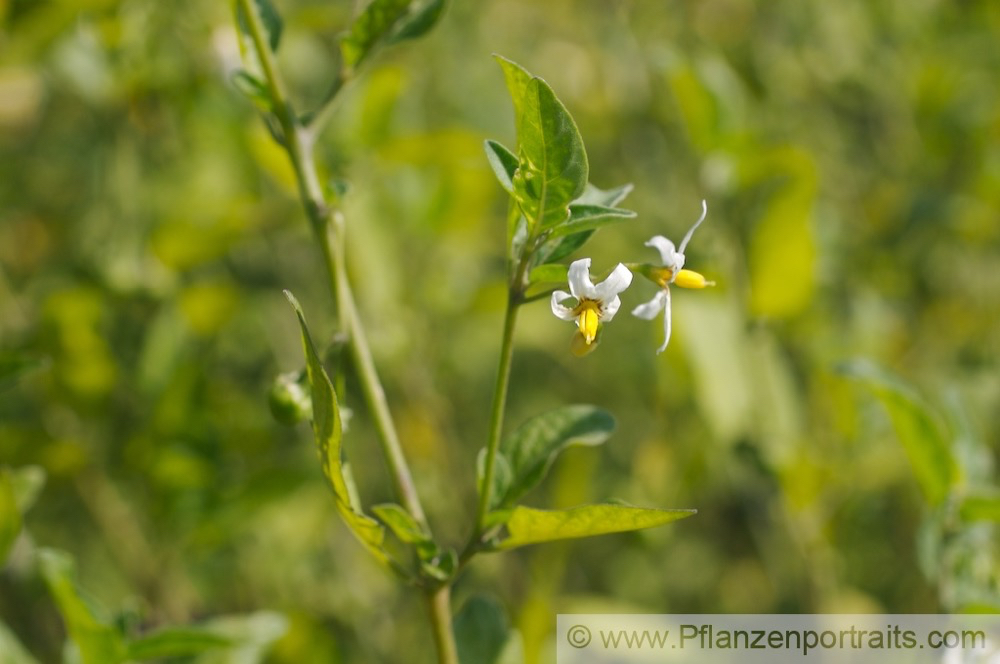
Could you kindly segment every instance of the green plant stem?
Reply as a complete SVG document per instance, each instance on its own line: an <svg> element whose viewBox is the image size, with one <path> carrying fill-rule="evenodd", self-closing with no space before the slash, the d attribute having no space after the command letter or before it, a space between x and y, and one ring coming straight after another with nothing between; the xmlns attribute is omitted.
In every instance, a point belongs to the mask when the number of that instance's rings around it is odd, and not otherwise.
<svg viewBox="0 0 1000 664"><path fill-rule="evenodd" d="M486 453L474 539L478 539L484 530L492 498L492 487L495 470L495 462L501 438L513 353L513 340L518 310L520 306L522 295L516 286L512 286L508 296L499 361L491 413ZM514 282L520 284L520 277Z"/></svg>
<svg viewBox="0 0 1000 664"><path fill-rule="evenodd" d="M443 585L433 590L428 591L426 596L430 618L432 623L434 640L437 650L439 664L459 664L457 649L452 626L450 599L450 585Z"/></svg>
<svg viewBox="0 0 1000 664"><path fill-rule="evenodd" d="M330 206L320 182L313 157L313 148L318 131L327 120L336 95L350 78L340 74L318 114L304 126L297 117L289 101L274 56L267 43L265 29L252 0L238 0L248 19L249 30L256 49L272 100L274 113L281 127L283 142L295 171L301 198L316 238L321 248L336 304L341 325L348 336L348 346L366 404L374 421L380 443L398 495L405 509L429 531L424 513L395 427L354 300L347 274L344 247L343 217ZM450 583L427 590L428 610L439 664L458 664L450 606Z"/></svg>

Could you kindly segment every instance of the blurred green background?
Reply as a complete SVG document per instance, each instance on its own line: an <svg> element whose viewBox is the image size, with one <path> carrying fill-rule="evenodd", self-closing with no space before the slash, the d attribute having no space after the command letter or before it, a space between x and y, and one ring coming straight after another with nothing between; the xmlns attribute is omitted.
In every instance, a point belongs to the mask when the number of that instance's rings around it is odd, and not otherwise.
<svg viewBox="0 0 1000 664"><path fill-rule="evenodd" d="M659 357L662 327L622 315L607 328L599 351L579 360L567 352L571 329L539 303L524 312L518 334L507 426L556 405L587 401L614 412L620 429L602 448L570 450L528 503L542 507L618 498L638 505L698 508L699 515L659 530L542 547L477 560L456 587L456 606L475 593L497 594L523 637L524 661L549 661L556 612L925 612L998 607L996 539L990 520L957 525L948 507L926 499L887 411L864 380L850 380L839 367L861 359L891 371L922 395L919 409L962 458L949 495L991 486L1000 420L1000 5L992 0L760 1L455 0L431 35L381 54L349 89L319 150L326 172L351 183L346 202L352 275L372 344L435 531L457 547L472 525L474 455L484 442L502 318L505 198L481 151L485 137L514 144L512 112L495 52L545 78L576 118L590 155L592 182L605 188L632 181L635 220L600 232L586 249L597 270L656 256L642 243L656 233L680 240L707 198L710 214L687 250L688 266L719 282L712 291L674 291L674 339ZM266 609L286 614L290 628L269 655L272 662L415 662L433 657L420 597L383 574L338 520L306 426L283 427L268 412L267 393L274 375L303 366L296 321L280 289L297 293L319 338L333 331L331 301L284 156L228 78L240 63L230 7L224 2L0 0L0 352L8 363L37 358L41 365L0 387L0 465L44 467L48 480L0 577L0 618L42 662L57 661L64 636L58 613L30 560L33 545L57 547L75 556L83 589L128 624L144 628ZM300 99L320 99L352 2L285 0L282 64ZM366 505L389 499L391 490L362 405L349 393L354 416L346 443ZM639 279L622 305L629 309L653 294Z"/></svg>

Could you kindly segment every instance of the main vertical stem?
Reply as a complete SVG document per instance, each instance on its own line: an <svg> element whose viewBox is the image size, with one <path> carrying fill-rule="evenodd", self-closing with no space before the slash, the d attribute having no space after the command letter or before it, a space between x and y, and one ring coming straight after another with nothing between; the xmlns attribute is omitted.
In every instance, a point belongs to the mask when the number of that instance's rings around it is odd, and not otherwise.
<svg viewBox="0 0 1000 664"><path fill-rule="evenodd" d="M500 354L492 407L480 497L477 513L476 534L480 534L484 529L492 498L492 487L495 470L495 462L501 438L513 353L513 338L520 301L520 294L512 288L508 296Z"/></svg>
<svg viewBox="0 0 1000 664"><path fill-rule="evenodd" d="M457 648L452 627L450 600L450 585L443 585L438 588L427 592L426 598L430 617L432 622L434 639L437 650L439 664L459 664Z"/></svg>

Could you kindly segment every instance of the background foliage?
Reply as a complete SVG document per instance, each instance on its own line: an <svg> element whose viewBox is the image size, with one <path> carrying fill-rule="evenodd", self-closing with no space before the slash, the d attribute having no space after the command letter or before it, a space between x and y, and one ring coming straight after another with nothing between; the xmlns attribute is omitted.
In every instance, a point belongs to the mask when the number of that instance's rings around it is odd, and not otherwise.
<svg viewBox="0 0 1000 664"><path fill-rule="evenodd" d="M700 514L668 528L538 548L478 560L457 587L457 604L480 592L497 593L522 635L525 661L546 661L555 612L606 610L689 612L935 611L998 607L993 465L1000 422L1000 270L1000 7L990 0L841 2L485 0L453 3L432 34L384 53L348 91L320 151L332 177L349 182L350 249L359 300L434 529L458 543L473 519L475 454L484 441L503 303L505 197L482 154L483 138L513 143L513 115L492 52L508 55L547 80L578 121L598 187L636 184L627 206L640 216L603 232L588 246L596 266L654 258L642 243L655 233L678 239L709 199L709 218L688 252L688 264L721 284L711 292L674 294L674 341L659 357L659 326L623 316L606 331L600 351L580 360L568 354L568 328L541 304L524 311L515 358L508 427L556 405L586 401L615 412L620 428L604 447L569 450L540 489L549 504L569 506L612 495L634 504L697 508ZM46 480L0 574L0 619L40 661L57 661L66 630L32 554L34 545L59 548L75 557L79 584L128 631L268 610L284 614L289 628L268 655L273 662L406 661L429 648L421 607L374 564L337 519L306 426L283 428L268 414L267 393L274 375L303 367L298 331L280 289L294 289L310 314L314 334L331 329L326 288L283 156L228 79L239 57L228 3L7 0L0 13L0 465L43 468ZM320 99L350 2L284 1L283 66L300 93ZM367 504L391 498L363 412L356 412L346 442ZM637 282L625 307L647 298ZM3 481L0 509L16 504Z"/></svg>

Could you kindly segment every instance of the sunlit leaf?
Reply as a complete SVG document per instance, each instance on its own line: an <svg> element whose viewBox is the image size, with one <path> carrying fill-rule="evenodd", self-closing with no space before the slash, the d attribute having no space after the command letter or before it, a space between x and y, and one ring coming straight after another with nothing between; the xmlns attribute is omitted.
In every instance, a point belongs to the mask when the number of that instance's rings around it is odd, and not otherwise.
<svg viewBox="0 0 1000 664"><path fill-rule="evenodd" d="M514 190L513 179L518 167L518 161L517 157L501 144L492 140L487 140L485 143L485 149L488 161L493 171L503 188L509 193L513 194Z"/></svg>
<svg viewBox="0 0 1000 664"><path fill-rule="evenodd" d="M324 473L333 490L337 508L347 525L363 545L380 561L391 566L383 547L385 534L381 525L375 520L362 513L359 506L353 500L342 468L342 428L339 405L331 382L320 360L312 340L300 305L290 292L285 291L286 296L292 305L299 320L311 391L313 419L313 429Z"/></svg>
<svg viewBox="0 0 1000 664"><path fill-rule="evenodd" d="M934 414L913 389L895 377L870 363L860 361L845 365L842 369L847 375L863 382L875 393L888 413L897 435L908 457L915 477L925 496L931 504L937 505L945 499L957 474L957 466L949 443L945 437Z"/></svg>
<svg viewBox="0 0 1000 664"><path fill-rule="evenodd" d="M500 450L510 466L509 482L508 486L494 487L492 507L503 507L512 505L541 481L560 452L570 445L597 445L603 443L615 429L615 419L604 410L588 405L571 405L548 412L530 419L515 430L502 442Z"/></svg>
<svg viewBox="0 0 1000 664"><path fill-rule="evenodd" d="M460 664L493 664L498 660L509 637L509 627L507 618L502 606L492 597L474 595L465 602L454 618L453 625Z"/></svg>
<svg viewBox="0 0 1000 664"><path fill-rule="evenodd" d="M637 530L660 526L695 514L696 510L676 509L668 510L644 508L612 504L594 504L563 510L543 510L519 506L511 510L505 521L508 535L495 546L499 550L506 550L537 543Z"/></svg>
<svg viewBox="0 0 1000 664"><path fill-rule="evenodd" d="M230 646L234 643L231 638L224 636L204 627L181 627L177 628L167 628L131 641L127 647L127 659L142 660L169 657L178 657L196 655L207 651Z"/></svg>
<svg viewBox="0 0 1000 664"><path fill-rule="evenodd" d="M277 51L283 29L283 21L279 13L270 0L252 0L256 10L265 28L268 45L272 51ZM242 34L250 35L249 24L249 19L244 12L242 4L237 2L237 22Z"/></svg>
<svg viewBox="0 0 1000 664"><path fill-rule="evenodd" d="M126 647L119 631L99 615L96 609L90 605L78 591L75 579L75 566L70 556L64 552L50 549L42 549L38 554L41 574L53 597L65 624L69 637L78 647L83 664L115 664L126 660Z"/></svg>
<svg viewBox="0 0 1000 664"><path fill-rule="evenodd" d="M515 199L527 218L533 232L553 227L565 221L569 217L568 205L583 192L587 182L589 167L583 142L573 119L551 89L542 79L532 76L517 64L498 56L514 104L518 139L518 169L513 179Z"/></svg>

